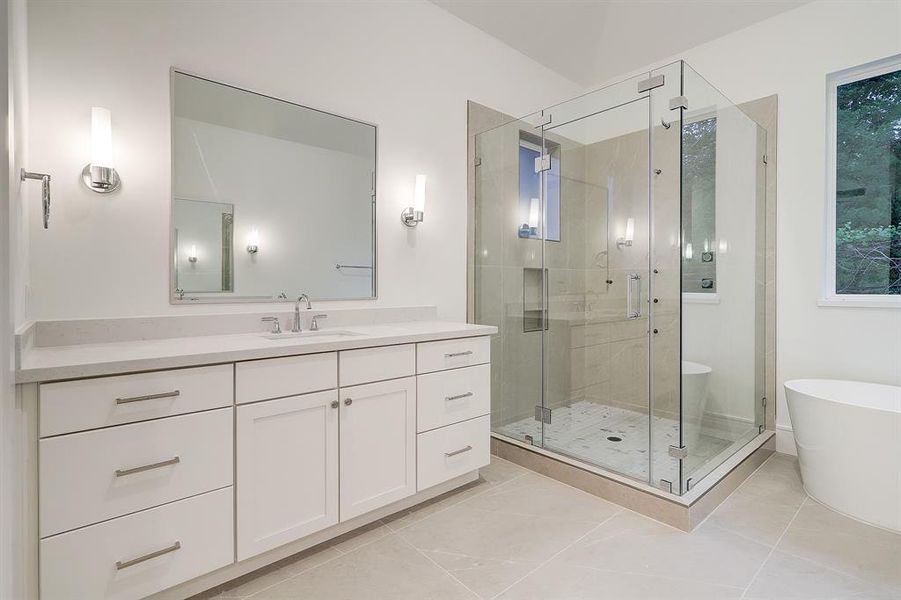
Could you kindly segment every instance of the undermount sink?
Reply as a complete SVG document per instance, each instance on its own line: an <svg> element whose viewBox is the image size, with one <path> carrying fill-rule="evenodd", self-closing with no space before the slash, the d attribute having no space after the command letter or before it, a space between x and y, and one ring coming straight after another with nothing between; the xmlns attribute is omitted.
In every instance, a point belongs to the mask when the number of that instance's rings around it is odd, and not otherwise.
<svg viewBox="0 0 901 600"><path fill-rule="evenodd" d="M310 331L292 332L288 331L280 333L264 333L260 336L271 340L293 339L300 338L333 337L352 337L361 335L362 334L344 330L318 330L316 331Z"/></svg>

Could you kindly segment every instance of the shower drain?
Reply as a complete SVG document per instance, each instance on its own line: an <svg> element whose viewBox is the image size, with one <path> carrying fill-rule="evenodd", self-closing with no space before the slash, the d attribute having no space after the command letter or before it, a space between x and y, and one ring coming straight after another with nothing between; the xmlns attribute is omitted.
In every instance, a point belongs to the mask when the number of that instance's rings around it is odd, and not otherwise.
<svg viewBox="0 0 901 600"><path fill-rule="evenodd" d="M622 438L617 436L609 436L606 438L608 441L615 442L621 442L622 440Z"/></svg>

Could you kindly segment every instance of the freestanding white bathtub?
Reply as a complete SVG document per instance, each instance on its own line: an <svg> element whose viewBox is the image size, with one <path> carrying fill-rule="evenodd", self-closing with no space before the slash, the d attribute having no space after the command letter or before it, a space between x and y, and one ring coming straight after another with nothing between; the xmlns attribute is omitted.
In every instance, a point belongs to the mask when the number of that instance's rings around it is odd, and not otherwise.
<svg viewBox="0 0 901 600"><path fill-rule="evenodd" d="M840 380L802 379L785 382L785 390L800 463L802 480L807 493L817 501L856 519L901 533L901 387Z"/></svg>

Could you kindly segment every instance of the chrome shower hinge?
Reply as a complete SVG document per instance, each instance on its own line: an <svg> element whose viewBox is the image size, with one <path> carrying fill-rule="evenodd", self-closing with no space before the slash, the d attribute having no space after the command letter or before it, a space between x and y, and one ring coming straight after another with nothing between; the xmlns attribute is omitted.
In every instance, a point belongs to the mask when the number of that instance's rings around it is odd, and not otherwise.
<svg viewBox="0 0 901 600"><path fill-rule="evenodd" d="M664 479L660 479L658 485L659 488L670 493L672 493L672 482Z"/></svg>
<svg viewBox="0 0 901 600"><path fill-rule="evenodd" d="M534 169L535 173L539 173L545 171L551 170L551 158L549 154L544 154L534 159Z"/></svg>
<svg viewBox="0 0 901 600"><path fill-rule="evenodd" d="M681 460L685 459L688 455L688 451L686 446L674 446L670 445L668 451L669 456L677 459Z"/></svg>
<svg viewBox="0 0 901 600"><path fill-rule="evenodd" d="M535 409L535 420L547 424L551 424L551 409L536 404Z"/></svg>
<svg viewBox="0 0 901 600"><path fill-rule="evenodd" d="M671 99L670 98L669 107L670 110L683 109L688 109L688 99L684 96L679 96Z"/></svg>

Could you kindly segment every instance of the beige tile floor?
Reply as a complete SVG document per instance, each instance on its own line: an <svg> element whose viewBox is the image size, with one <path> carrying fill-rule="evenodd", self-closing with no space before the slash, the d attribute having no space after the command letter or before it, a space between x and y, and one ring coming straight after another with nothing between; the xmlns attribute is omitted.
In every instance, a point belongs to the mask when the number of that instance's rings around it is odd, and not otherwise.
<svg viewBox="0 0 901 600"><path fill-rule="evenodd" d="M495 598L507 600L622 599L723 599L812 599L901 600L901 536L857 522L827 509L806 496L801 485L795 458L775 454L692 533L687 534L495 457L478 482L299 555L203 595L207 598L228 598L328 600L427 600Z"/></svg>

